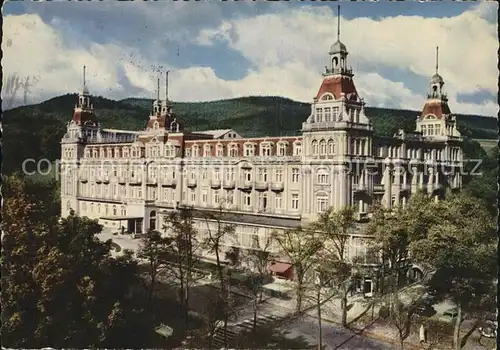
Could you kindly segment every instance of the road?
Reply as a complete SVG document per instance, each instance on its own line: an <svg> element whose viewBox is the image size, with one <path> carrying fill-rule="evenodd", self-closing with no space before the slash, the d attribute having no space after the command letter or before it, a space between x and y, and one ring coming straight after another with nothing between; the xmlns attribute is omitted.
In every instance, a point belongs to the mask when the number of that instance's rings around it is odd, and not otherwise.
<svg viewBox="0 0 500 350"><path fill-rule="evenodd" d="M355 350L368 349L372 350L393 349L397 349L394 346L357 335L352 331L330 323L324 322L322 323L323 344L326 349L347 350ZM290 337L295 338L301 336L311 344L318 344L318 330L317 319L307 315L297 319L283 327L289 334Z"/></svg>

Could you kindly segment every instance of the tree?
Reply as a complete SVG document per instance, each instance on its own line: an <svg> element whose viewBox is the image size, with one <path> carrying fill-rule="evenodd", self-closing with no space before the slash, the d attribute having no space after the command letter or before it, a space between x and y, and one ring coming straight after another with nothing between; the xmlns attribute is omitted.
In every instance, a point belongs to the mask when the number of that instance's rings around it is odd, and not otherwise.
<svg viewBox="0 0 500 350"><path fill-rule="evenodd" d="M196 255L199 245L196 237L197 233L193 226L193 221L192 210L189 208L181 208L180 210L171 212L165 218L163 229L169 235L166 239L166 252L169 261L174 263L167 266L170 273L180 284L179 293L179 297L184 309L185 330L188 330L188 323L189 301L190 289L196 279L194 275L195 264L199 261Z"/></svg>
<svg viewBox="0 0 500 350"><path fill-rule="evenodd" d="M293 266L294 274L296 297L296 313L300 313L302 306L302 302L305 291L305 279L307 274L311 271L315 261L314 257L323 247L323 243L317 234L310 228L305 228L299 227L281 232L273 231L273 237L278 243L283 253L288 259Z"/></svg>
<svg viewBox="0 0 500 350"><path fill-rule="evenodd" d="M350 207L344 208L337 212L335 212L332 206L329 209L319 215L318 219L312 223L312 229L318 231L324 241L323 256L337 265L335 270L339 273L335 278L341 297L342 324L345 328L347 325L347 296L351 286L351 278L352 262L349 261L346 254L347 250L347 245L350 238L350 231L355 227L354 208Z"/></svg>
<svg viewBox="0 0 500 350"><path fill-rule="evenodd" d="M141 239L139 250L137 254L138 258L143 259L147 262L148 268L147 274L149 279L149 285L147 286L148 300L151 302L153 298L156 284L160 273L162 271L168 266L168 261L165 260L164 256L168 254L168 250L171 243L170 239L163 237L160 232L153 230L149 230Z"/></svg>
<svg viewBox="0 0 500 350"><path fill-rule="evenodd" d="M428 228L427 232L420 232L410 246L412 258L416 261L435 271L430 283L442 294L449 294L457 305L457 316L454 329L453 344L454 349L460 349L460 327L463 316L463 310L490 289L496 274L496 256L497 256L495 227L494 222L484 205L476 199L462 195L457 195L443 202L434 204L429 210L435 210L440 213L440 221Z"/></svg>
<svg viewBox="0 0 500 350"><path fill-rule="evenodd" d="M225 344L227 347L227 325L231 312L232 307L231 302L230 284L229 280L228 271L222 264L220 254L224 243L235 234L235 225L223 222L224 215L227 213L224 209L223 202L221 202L217 211L215 212L206 211L202 212L198 212L203 220L205 220L207 236L203 244L211 252L215 254L216 258L217 273L221 292L221 303L223 304L224 338Z"/></svg>
<svg viewBox="0 0 500 350"><path fill-rule="evenodd" d="M269 263L271 262L272 256L269 250L272 243L270 236L266 241L263 247L260 246L260 242L256 249L252 249L248 250L245 258L247 261L251 269L251 274L247 279L247 285L252 294L253 300L253 330L256 331L257 325L257 316L259 304L262 300L263 296L263 286L265 282L270 276L268 269Z"/></svg>
<svg viewBox="0 0 500 350"><path fill-rule="evenodd" d="M412 307L405 305L396 294L396 300L393 301L393 305L388 316L388 320L397 330L399 340L400 348L402 350L404 349L404 341L410 333L411 327L411 320L413 312L412 311Z"/></svg>
<svg viewBox="0 0 500 350"><path fill-rule="evenodd" d="M9 200L4 202L2 228L5 233L2 243L2 338L4 346L29 348L52 347L121 347L130 344L138 345L136 336L128 337L132 330L146 325L144 314L130 295L131 289L139 285L137 265L130 254L116 259L110 256L111 242L102 243L95 235L101 231L101 226L95 221L73 215L62 219L58 224L58 217L50 215L44 202L51 201L51 197L41 198L36 196L37 188L20 177L11 177L4 182L5 193L9 194Z"/></svg>

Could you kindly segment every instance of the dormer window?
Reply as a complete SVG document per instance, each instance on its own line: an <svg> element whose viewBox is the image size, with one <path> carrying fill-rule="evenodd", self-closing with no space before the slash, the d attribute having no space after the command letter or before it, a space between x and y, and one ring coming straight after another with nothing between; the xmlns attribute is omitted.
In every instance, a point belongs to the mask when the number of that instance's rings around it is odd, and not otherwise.
<svg viewBox="0 0 500 350"><path fill-rule="evenodd" d="M193 145L192 150L192 156L194 157L198 157L199 155L199 146L197 145Z"/></svg>
<svg viewBox="0 0 500 350"><path fill-rule="evenodd" d="M185 153L186 157L190 157L191 155L191 150L190 148L186 148L185 151Z"/></svg>
<svg viewBox="0 0 500 350"><path fill-rule="evenodd" d="M219 157L223 157L224 155L224 146L221 144L217 144L216 149L216 156Z"/></svg>
<svg viewBox="0 0 500 350"><path fill-rule="evenodd" d="M434 134L434 125L430 124L429 126L428 124L428 134L429 136L433 136Z"/></svg>
<svg viewBox="0 0 500 350"><path fill-rule="evenodd" d="M271 144L269 142L265 142L261 144L261 156L270 156L272 155L271 150Z"/></svg>
<svg viewBox="0 0 500 350"><path fill-rule="evenodd" d="M245 157L249 157L254 156L255 148L253 143L246 143L244 146L244 155Z"/></svg>
<svg viewBox="0 0 500 350"><path fill-rule="evenodd" d="M206 157L211 156L211 148L212 148L210 144L205 144L203 150L203 156Z"/></svg>
<svg viewBox="0 0 500 350"><path fill-rule="evenodd" d="M282 141L278 143L277 152L279 156L284 156L286 155L287 143Z"/></svg>
<svg viewBox="0 0 500 350"><path fill-rule="evenodd" d="M179 132L179 124L175 121L173 121L170 125L170 131L173 132Z"/></svg>
<svg viewBox="0 0 500 350"><path fill-rule="evenodd" d="M156 120L153 124L153 129L155 130L159 129L159 122L157 121Z"/></svg>
<svg viewBox="0 0 500 350"><path fill-rule="evenodd" d="M333 100L333 98L330 94L326 94L320 99L325 101L329 100Z"/></svg>
<svg viewBox="0 0 500 350"><path fill-rule="evenodd" d="M237 157L238 155L238 145L236 144L230 144L229 147L229 156L233 157Z"/></svg>
<svg viewBox="0 0 500 350"><path fill-rule="evenodd" d="M301 142L295 142L293 146L293 155L296 156L300 156L302 152L302 146Z"/></svg>

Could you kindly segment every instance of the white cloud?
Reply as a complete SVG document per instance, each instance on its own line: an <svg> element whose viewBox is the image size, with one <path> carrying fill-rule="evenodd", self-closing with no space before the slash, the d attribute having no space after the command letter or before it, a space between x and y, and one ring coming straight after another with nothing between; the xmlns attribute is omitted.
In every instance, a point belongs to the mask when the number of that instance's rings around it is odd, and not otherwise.
<svg viewBox="0 0 500 350"><path fill-rule="evenodd" d="M358 73L356 78L358 89L365 92L367 104L376 105L398 96L414 100L406 103L410 108L416 104L413 95L408 89L409 81L398 85L377 76L378 86L373 86L375 92L369 89L369 85L363 86L360 82L369 82L369 77L361 76L363 70L368 71L368 67L380 66L409 71L419 76L429 78L434 72L435 58L435 46L440 46L440 74L444 77L450 92L468 94L484 90L497 94L497 58L498 42L495 25L487 20L485 14L489 15L494 5L483 4L455 17L438 19L415 16L387 17L377 21L366 17L349 20L342 19L342 39L350 52L349 61ZM312 71L318 71L327 61L328 48L336 39L336 22L335 15L329 7L305 7L291 9L275 14L267 14L251 18L226 21L217 30L209 29L201 31L197 41L206 45L218 41L226 41L231 48L240 52L253 64L257 71L273 65L301 62L309 66ZM479 107L476 111L486 111L490 114L497 113L490 103ZM474 105L460 103L455 106L461 113L463 108L470 110ZM391 87L383 92L379 90L381 86ZM421 97L427 91L419 91ZM457 96L449 96L452 101Z"/></svg>
<svg viewBox="0 0 500 350"><path fill-rule="evenodd" d="M433 73L435 44L441 45L440 72L446 80L452 110L458 113L497 115L497 106L493 100L482 105L471 103L457 103L456 93L470 93L480 88L496 92L496 39L493 24L483 19L485 11L483 5L456 17L441 19L427 19L419 17L404 17L386 18L379 21L363 18L342 22L342 39L350 51L349 61L356 71L355 82L358 90L369 106L421 109L426 91L413 91L409 81L392 81L370 67L378 65L406 69L427 79ZM321 71L328 58L326 52L336 38L336 19L330 8L304 7L248 18L239 18L222 23L219 27L202 30L194 40L200 45L209 46L218 41L226 42L233 49L245 56L253 64L244 77L237 80L220 79L211 67L192 67L185 69L163 66L172 69L170 84L170 98L179 101L203 101L253 95L278 95L310 103L321 83ZM67 32L55 30L61 27L61 23L45 24L38 15L5 16L3 48L4 78L10 74L38 77L38 84L31 89L33 102L70 92L77 92L81 87L81 71L84 64L90 72L89 85L92 93L114 98L124 98L132 96L154 97L155 82L151 67L157 65L160 53L150 54L164 48L156 46L145 51L113 43L100 44L86 41L83 37L68 42Z"/></svg>

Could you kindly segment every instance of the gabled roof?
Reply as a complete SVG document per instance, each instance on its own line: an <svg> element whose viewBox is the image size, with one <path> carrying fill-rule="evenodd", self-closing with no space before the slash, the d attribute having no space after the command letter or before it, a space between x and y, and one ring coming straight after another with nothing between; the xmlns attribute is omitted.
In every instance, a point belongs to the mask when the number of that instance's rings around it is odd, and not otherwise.
<svg viewBox="0 0 500 350"><path fill-rule="evenodd" d="M423 108L422 113L420 119L424 119L426 116L431 114L435 116L436 116L437 119L441 119L445 116L451 113L450 109L446 101L440 100L427 100Z"/></svg>
<svg viewBox="0 0 500 350"><path fill-rule="evenodd" d="M196 133L203 134L211 135L215 139L219 138L223 136L229 132L234 131L231 129L216 129L214 130L196 131Z"/></svg>

